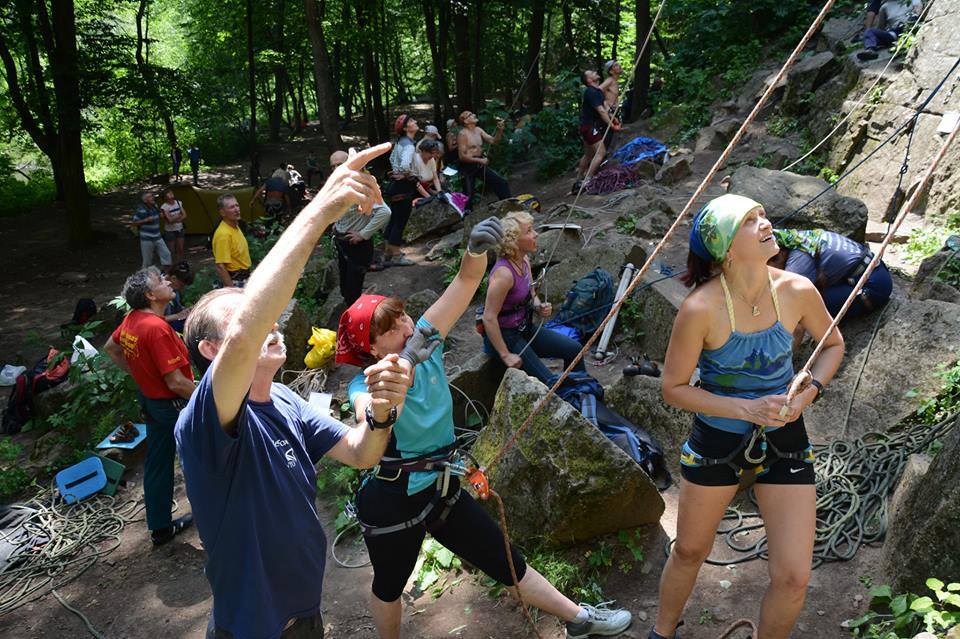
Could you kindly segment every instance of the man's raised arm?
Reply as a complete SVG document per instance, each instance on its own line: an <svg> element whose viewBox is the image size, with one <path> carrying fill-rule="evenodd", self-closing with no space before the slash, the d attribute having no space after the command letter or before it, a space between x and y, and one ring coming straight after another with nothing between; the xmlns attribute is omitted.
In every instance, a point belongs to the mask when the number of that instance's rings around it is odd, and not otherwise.
<svg viewBox="0 0 960 639"><path fill-rule="evenodd" d="M212 388L221 426L230 430L251 385L262 345L291 298L308 258L327 227L338 219L351 206L356 204L361 212L369 214L375 204L383 202L380 190L374 177L361 171L365 165L391 148L389 142L350 155L349 159L332 174L318 194L294 220L250 277L243 293L244 300L234 313L212 365Z"/></svg>

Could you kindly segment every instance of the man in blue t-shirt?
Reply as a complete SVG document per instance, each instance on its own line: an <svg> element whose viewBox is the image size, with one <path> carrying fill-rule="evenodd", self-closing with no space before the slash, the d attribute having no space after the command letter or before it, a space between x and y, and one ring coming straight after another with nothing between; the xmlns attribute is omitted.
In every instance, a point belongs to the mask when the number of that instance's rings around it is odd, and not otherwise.
<svg viewBox="0 0 960 639"><path fill-rule="evenodd" d="M141 203L137 208L132 216L131 225L138 227L142 261L141 269L145 269L153 265L155 257L159 259L161 265L167 267L171 265L172 259L169 249L162 238L160 224L160 211L155 202L155 195L150 192L142 192L141 197Z"/></svg>
<svg viewBox="0 0 960 639"><path fill-rule="evenodd" d="M321 596L327 541L316 510L316 464L324 455L359 469L377 464L389 440L392 423L411 383L410 372L416 363L392 354L365 370L374 397L370 411L379 428L349 428L324 414L272 379L286 359L286 350L276 322L290 300L307 259L327 227L354 205L367 214L383 200L375 179L361 170L367 163L391 148L388 143L355 154L329 178L316 198L298 216L253 273L245 289L225 288L208 293L195 305L186 323L186 339L190 357L204 376L176 424L176 438L187 489L198 530L208 556L205 572L213 592L214 604L207 631L208 639L274 639L280 637L322 638Z"/></svg>
<svg viewBox="0 0 960 639"><path fill-rule="evenodd" d="M582 73L581 79L585 87L582 98L578 132L584 144L584 153L577 165L577 178L570 193L577 193L585 180L593 176L606 155L604 139L607 130L617 131L621 128L619 122L613 119L604 104L605 98L600 86L600 76L596 71L587 70Z"/></svg>

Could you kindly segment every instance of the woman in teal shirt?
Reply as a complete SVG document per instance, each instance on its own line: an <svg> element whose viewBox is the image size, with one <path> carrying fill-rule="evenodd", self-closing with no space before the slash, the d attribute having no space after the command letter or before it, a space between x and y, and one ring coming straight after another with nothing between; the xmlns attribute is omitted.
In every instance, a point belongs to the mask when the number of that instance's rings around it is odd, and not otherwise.
<svg viewBox="0 0 960 639"><path fill-rule="evenodd" d="M399 352L402 359L410 349L417 351L413 382L400 409L385 422L377 422L369 410L371 399L362 373L350 382L349 393L360 428L393 428L385 456L375 474L364 482L357 496L357 513L374 570L371 601L372 617L382 639L397 639L400 635L402 593L417 560L425 534L429 531L438 542L503 584L513 585L501 530L480 505L459 486L458 477L445 471L455 444L451 396L444 370L442 340L468 307L485 273L487 251L503 239L500 221L492 217L474 228L458 275L436 303L415 324L399 299L364 294L342 315L338 332L337 362L362 366L376 358ZM572 602L529 566L515 549L510 549L523 601L567 621L567 638L618 634L630 626L631 614L623 610L602 610Z"/></svg>

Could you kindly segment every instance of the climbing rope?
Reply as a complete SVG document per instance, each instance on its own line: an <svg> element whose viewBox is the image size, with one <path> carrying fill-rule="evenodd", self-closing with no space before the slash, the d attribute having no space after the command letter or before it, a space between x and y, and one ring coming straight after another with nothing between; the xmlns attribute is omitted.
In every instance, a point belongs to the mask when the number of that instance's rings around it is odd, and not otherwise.
<svg viewBox="0 0 960 639"><path fill-rule="evenodd" d="M99 633L86 616L78 609L68 604L64 598L54 588L51 592L58 602L66 609L77 616L83 621L88 632L96 639L104 639L103 635Z"/></svg>
<svg viewBox="0 0 960 639"><path fill-rule="evenodd" d="M533 633L538 639L542 639L542 635L538 631L536 624L531 614L520 593L519 582L511 550L511 544L506 522L505 509L501 496L495 491L491 489L488 492L495 500L501 527L507 560L511 576L514 586L513 590Z"/></svg>
<svg viewBox="0 0 960 639"><path fill-rule="evenodd" d="M732 633L739 628L744 627L749 627L751 630L750 639L758 639L758 629L752 620L741 618L733 622L719 635L717 639L727 639L732 636Z"/></svg>
<svg viewBox="0 0 960 639"><path fill-rule="evenodd" d="M603 329L619 310L625 300L640 283L651 266L721 166L725 165L733 149L743 136L751 123L768 101L776 87L817 30L836 0L827 0L820 12L790 55L778 73L702 181L663 237L650 254L646 261L633 278L620 301L615 303L606 317L584 346L547 392L536 404L530 414L485 468L480 470L484 473L498 464L533 420L542 410L600 335Z"/></svg>
<svg viewBox="0 0 960 639"><path fill-rule="evenodd" d="M788 390L786 403L781 412L785 412L795 396L807 386L812 378L810 368L824 348L827 342L867 282L873 271L880 262L887 247L908 213L911 211L925 191L940 162L960 130L960 125L950 133L918 184L910 198L891 225L883 241L845 302L818 343L803 367L795 376ZM960 57L954 67L960 64Z"/></svg>
<svg viewBox="0 0 960 639"><path fill-rule="evenodd" d="M144 504L135 500L120 501L114 497L99 494L83 501L68 505L54 497L54 489L46 490L24 506L37 510L21 525L28 535L11 557L15 557L0 573L0 616L38 598L78 577L96 563L98 559L119 547L122 530L127 524L137 521ZM44 538L49 541L36 543Z"/></svg>
<svg viewBox="0 0 960 639"><path fill-rule="evenodd" d="M314 369L309 368L302 370L282 370L280 379L281 383L285 385L303 398L309 400L311 392L323 392L328 376L328 372L326 368L318 368ZM290 382L285 381L289 375L294 377Z"/></svg>
<svg viewBox="0 0 960 639"><path fill-rule="evenodd" d="M954 413L932 426L924 423L911 424L890 432L870 432L853 441L838 440L825 444L814 445L817 496L816 505L816 528L813 557L813 568L828 562L851 560L862 546L882 540L887 532L887 498L897 486L909 455L928 451L935 442L950 433L960 414ZM728 526L721 526L716 535L723 537L729 551L733 551L734 558L708 558L707 563L720 566L734 565L758 559L767 559L767 538L759 511L744 512L737 508L729 508L720 522L733 522ZM758 505L752 488L748 495L753 505ZM664 548L668 556L675 540L670 540Z"/></svg>
<svg viewBox="0 0 960 639"><path fill-rule="evenodd" d="M895 50L875 80L848 112L819 142L798 158L781 170L787 171L802 162L815 152L832 137L873 94L874 90L883 78L901 50L919 29L920 25L933 3L928 2L924 7L917 21L913 24L905 37L899 38ZM852 32L844 36L844 41Z"/></svg>

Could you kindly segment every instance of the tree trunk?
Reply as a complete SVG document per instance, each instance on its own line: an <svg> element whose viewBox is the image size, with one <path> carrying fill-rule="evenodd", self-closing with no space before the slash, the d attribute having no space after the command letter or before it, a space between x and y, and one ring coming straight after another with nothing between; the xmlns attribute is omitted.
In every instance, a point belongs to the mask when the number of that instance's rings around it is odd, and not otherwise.
<svg viewBox="0 0 960 639"><path fill-rule="evenodd" d="M524 62L523 72L529 74L525 79L527 83L525 90L526 91L528 112L535 113L543 110L543 93L539 70L543 63L541 53L544 23L545 5L545 0L533 0L531 21L528 31L527 50Z"/></svg>
<svg viewBox="0 0 960 639"><path fill-rule="evenodd" d="M268 117L269 133L269 139L274 142L279 141L281 121L283 117L284 96L283 87L283 62L278 60L273 66L273 80L272 97L269 101ZM277 19L273 31L274 48L282 60L284 56L284 26L285 0L278 0L275 10Z"/></svg>
<svg viewBox="0 0 960 639"><path fill-rule="evenodd" d="M615 0L614 14L613 37L611 52L611 59L616 60L618 53L618 48L621 25L621 0Z"/></svg>
<svg viewBox="0 0 960 639"><path fill-rule="evenodd" d="M160 94L153 69L149 64L148 60L144 56L144 46L149 44L145 32L146 27L144 23L150 0L140 0L136 17L137 44L135 52L135 56L137 67L143 79L147 96L159 114L163 122L168 143L171 150L178 145L171 114L166 102Z"/></svg>
<svg viewBox="0 0 960 639"><path fill-rule="evenodd" d="M472 110L474 103L472 94L471 81L470 47L467 9L462 3L458 3L452 7L452 19L454 31L455 76L458 111Z"/></svg>
<svg viewBox="0 0 960 639"><path fill-rule="evenodd" d="M82 126L75 13L73 0L57 0L52 3L52 34L55 45L50 57L56 100L56 110L60 127L59 136L60 159L67 215L68 238L71 245L80 246L89 243L92 238L87 185L85 180L81 134Z"/></svg>
<svg viewBox="0 0 960 639"><path fill-rule="evenodd" d="M450 39L449 35L450 17L450 4L444 0L440 5L438 20L438 44L441 75L441 89L443 104L443 109L447 118L452 117L454 113L454 107L450 95L449 83L447 74L448 48Z"/></svg>
<svg viewBox="0 0 960 639"><path fill-rule="evenodd" d="M442 123L442 80L443 70L440 59L436 29L435 0L423 0L422 4L425 20L427 41L431 54L431 61L433 76L433 120L438 123Z"/></svg>
<svg viewBox="0 0 960 639"><path fill-rule="evenodd" d="M259 187L259 154L257 148L256 80L255 69L255 56L253 42L253 0L246 0L246 47L248 71L248 94L250 113L250 121L248 129L249 135L248 143L251 163L249 179L252 187Z"/></svg>
<svg viewBox="0 0 960 639"><path fill-rule="evenodd" d="M473 67L472 88L471 95L474 108L481 110L485 107L485 94L482 76L483 59L484 59L482 46L483 30L483 15L482 0L474 0L474 9L475 13L473 37Z"/></svg>
<svg viewBox="0 0 960 639"><path fill-rule="evenodd" d="M377 5L375 0L357 0L356 4L357 22L362 31L365 108L367 123L368 137L370 144L375 144L390 138L386 122L379 64L379 56L374 56L374 47L382 43L382 36L377 27Z"/></svg>
<svg viewBox="0 0 960 639"><path fill-rule="evenodd" d="M639 118L648 105L650 77L650 63L651 51L648 45L638 63L634 75L633 82L631 111L626 116L626 122L632 122ZM636 47L642 47L651 25L650 0L636 0L635 20L636 28Z"/></svg>
<svg viewBox="0 0 960 639"><path fill-rule="evenodd" d="M563 23L562 28L564 40L566 47L566 55L560 57L566 61L572 61L576 59L576 47L573 34L572 15L572 10L570 6L569 0L563 0L561 4ZM566 66L565 62L562 66Z"/></svg>

